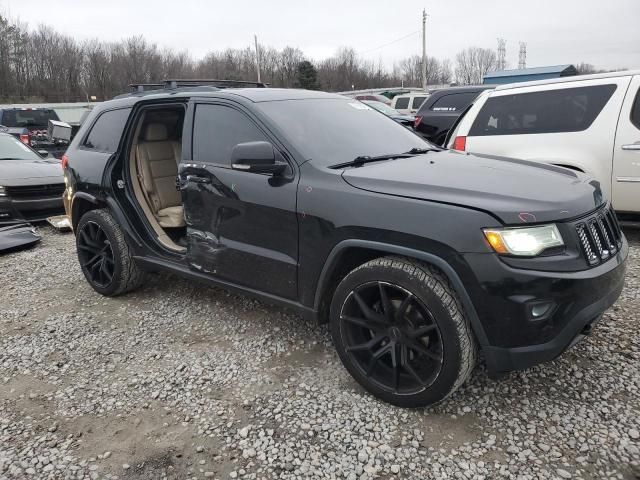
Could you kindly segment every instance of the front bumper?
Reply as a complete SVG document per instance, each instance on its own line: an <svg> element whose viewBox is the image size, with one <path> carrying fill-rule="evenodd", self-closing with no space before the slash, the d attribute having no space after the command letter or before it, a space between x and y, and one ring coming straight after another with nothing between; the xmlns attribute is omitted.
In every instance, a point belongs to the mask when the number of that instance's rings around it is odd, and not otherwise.
<svg viewBox="0 0 640 480"><path fill-rule="evenodd" d="M487 344L482 347L489 371L495 373L526 369L537 364L552 360L569 348L590 331L591 325L598 321L604 312L615 303L623 288L628 245L624 236L622 247L614 257L597 267L582 271L566 273L516 269L508 266L494 254L471 254L464 257L473 272L467 283L471 282L469 293L487 339ZM550 305L549 311L535 319L532 310L533 305Z"/></svg>
<svg viewBox="0 0 640 480"><path fill-rule="evenodd" d="M14 199L8 196L4 196L0 197L0 225L12 225L18 223L43 221L51 216L64 214L64 210L62 197L57 195L52 197L27 198L23 199Z"/></svg>

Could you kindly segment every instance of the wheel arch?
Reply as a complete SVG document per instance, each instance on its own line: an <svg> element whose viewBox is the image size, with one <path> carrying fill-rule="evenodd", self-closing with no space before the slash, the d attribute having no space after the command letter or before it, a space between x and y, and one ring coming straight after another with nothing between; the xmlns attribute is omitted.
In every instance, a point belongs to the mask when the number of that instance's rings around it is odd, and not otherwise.
<svg viewBox="0 0 640 480"><path fill-rule="evenodd" d="M88 211L104 207L104 206L96 197L85 192L77 192L73 197L71 207L71 218L73 231L75 231L81 217Z"/></svg>
<svg viewBox="0 0 640 480"><path fill-rule="evenodd" d="M134 242L136 246L141 247L142 243L138 235L135 234L117 202L113 198L109 197L102 199L85 192L77 192L73 198L71 206L71 217L73 230L75 231L80 218L87 212L92 210L104 208L108 209L115 218L127 237Z"/></svg>
<svg viewBox="0 0 640 480"><path fill-rule="evenodd" d="M390 255L406 257L427 263L437 268L449 281L454 290L459 297L465 312L468 316L474 333L478 342L481 347L488 344L488 339L471 300L459 276L450 264L441 257L434 254L406 247L374 241L350 239L338 243L329 254L317 282L314 300L314 309L318 314L319 322L325 322L328 317L328 307L331 301L331 296L341 279L353 269L372 259Z"/></svg>

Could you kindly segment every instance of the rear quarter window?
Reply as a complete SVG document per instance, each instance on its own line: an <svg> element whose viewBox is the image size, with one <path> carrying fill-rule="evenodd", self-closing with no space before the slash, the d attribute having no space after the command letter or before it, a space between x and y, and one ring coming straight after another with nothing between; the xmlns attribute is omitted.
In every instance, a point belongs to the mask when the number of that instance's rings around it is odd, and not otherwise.
<svg viewBox="0 0 640 480"><path fill-rule="evenodd" d="M640 129L640 89L636 95L636 96L634 104L632 108L631 116L631 120L634 125L638 128Z"/></svg>
<svg viewBox="0 0 640 480"><path fill-rule="evenodd" d="M426 97L414 97L412 103L412 109L419 109L426 99Z"/></svg>
<svg viewBox="0 0 640 480"><path fill-rule="evenodd" d="M469 136L482 136L551 133L584 131L593 123L615 91L617 85L596 85L588 86L490 97L479 112L469 132Z"/></svg>
<svg viewBox="0 0 640 480"><path fill-rule="evenodd" d="M467 108L478 95L478 92L468 92L464 93L458 93L445 95L434 102L430 109L435 112L460 112Z"/></svg>
<svg viewBox="0 0 640 480"><path fill-rule="evenodd" d="M400 97L396 99L396 100L394 108L399 109L407 109L409 105L409 97Z"/></svg>
<svg viewBox="0 0 640 480"><path fill-rule="evenodd" d="M114 153L117 149L128 117L131 109L129 108L107 111L99 115L85 139L83 143L84 148L101 152L110 153Z"/></svg>

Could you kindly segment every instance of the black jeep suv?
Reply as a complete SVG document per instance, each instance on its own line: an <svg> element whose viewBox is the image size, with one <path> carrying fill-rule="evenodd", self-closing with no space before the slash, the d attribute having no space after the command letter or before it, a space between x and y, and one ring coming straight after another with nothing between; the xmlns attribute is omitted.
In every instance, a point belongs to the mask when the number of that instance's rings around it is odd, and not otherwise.
<svg viewBox="0 0 640 480"><path fill-rule="evenodd" d="M622 290L628 245L597 182L576 171L529 162L476 156L439 149L377 111L344 96L309 91L261 88L176 87L125 95L95 107L62 160L67 187L64 198L76 235L78 257L86 279L97 292L109 296L121 294L141 284L145 271L165 270L291 307L305 317L329 323L337 352L348 371L372 394L399 406L424 406L443 400L468 378L480 350L492 375L523 368L553 359L577 342L615 301Z"/></svg>

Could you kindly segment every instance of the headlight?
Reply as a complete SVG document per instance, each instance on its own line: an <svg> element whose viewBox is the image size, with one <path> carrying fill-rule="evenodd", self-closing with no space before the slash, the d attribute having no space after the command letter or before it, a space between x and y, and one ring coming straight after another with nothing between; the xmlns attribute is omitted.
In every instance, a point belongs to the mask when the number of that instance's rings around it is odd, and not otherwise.
<svg viewBox="0 0 640 480"><path fill-rule="evenodd" d="M6 191L4 186L0 186L0 196L6 196Z"/></svg>
<svg viewBox="0 0 640 480"><path fill-rule="evenodd" d="M500 228L488 228L483 230L488 242L497 253L521 256L534 256L551 247L563 246L564 242L555 224L532 227Z"/></svg>

